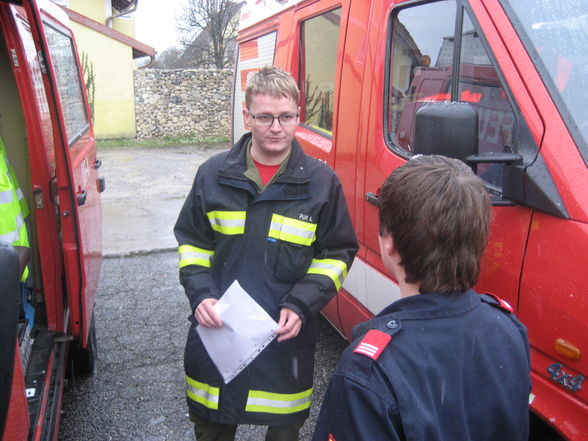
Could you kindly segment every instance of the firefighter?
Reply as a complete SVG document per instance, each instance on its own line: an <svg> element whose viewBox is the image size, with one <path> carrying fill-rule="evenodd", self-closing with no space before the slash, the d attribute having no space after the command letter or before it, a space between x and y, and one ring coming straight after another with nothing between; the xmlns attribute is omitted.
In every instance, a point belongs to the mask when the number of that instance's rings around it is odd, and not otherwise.
<svg viewBox="0 0 588 441"><path fill-rule="evenodd" d="M9 162L5 147L0 137L0 240L15 246L29 247L28 237L25 219L29 212L28 207L13 170ZM28 267L22 272L21 282L24 282L28 276Z"/></svg>
<svg viewBox="0 0 588 441"><path fill-rule="evenodd" d="M489 196L482 181L461 161L440 156L418 156L394 171L383 185L379 198L380 238L381 257L385 267L398 282L401 298L387 307L373 319L354 329L355 340L344 352L326 392L312 441L409 440L413 441L476 440L527 441L529 432L530 361L526 330L503 300L486 295L479 295L471 289L478 277L481 257L487 242L491 210Z"/></svg>
<svg viewBox="0 0 588 441"><path fill-rule="evenodd" d="M299 121L299 90L291 74L274 67L264 67L249 77L246 90L244 118L251 133L246 134L228 151L214 156L199 168L192 188L181 210L174 231L179 244L180 276L192 309L191 323L206 327L221 327L222 323L213 306L235 279L278 324L277 337L247 368L225 385L199 338L194 326L190 327L185 352L187 400L197 440L233 440L239 423L268 425L266 440L298 440L299 429L308 415L311 402L315 342L317 338L318 314L339 289L357 251L357 243L340 182L332 170L327 165L304 154L294 135Z"/></svg>

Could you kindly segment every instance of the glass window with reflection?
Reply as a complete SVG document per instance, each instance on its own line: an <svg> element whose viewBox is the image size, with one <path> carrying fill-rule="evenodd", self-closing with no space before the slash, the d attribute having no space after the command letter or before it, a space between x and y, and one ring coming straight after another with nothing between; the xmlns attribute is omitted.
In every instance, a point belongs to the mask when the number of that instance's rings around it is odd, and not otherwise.
<svg viewBox="0 0 588 441"><path fill-rule="evenodd" d="M420 4L402 9L393 17L393 33L391 42L386 122L389 140L393 146L411 154L416 111L421 107L435 101L459 101L471 103L477 110L479 121L478 153L482 154L511 152L513 148L516 119L501 81L482 40L480 32L475 28L465 9L463 13L459 53L455 53L456 0L445 0L432 3ZM480 164L477 168L477 174L492 186L501 187L503 166L498 164ZM453 62L456 56L459 62L458 85L456 92L452 97Z"/></svg>
<svg viewBox="0 0 588 441"><path fill-rule="evenodd" d="M53 61L53 66L59 93L60 102L65 119L65 123L68 141L70 145L85 131L89 124L79 72L74 52L73 40L67 35L46 24L45 29L49 50Z"/></svg>
<svg viewBox="0 0 588 441"><path fill-rule="evenodd" d="M418 5L400 10L393 20L393 31L389 73L390 78L388 90L388 133L393 145L408 152L412 152L412 140L414 132L414 116L417 110L428 101L449 100L453 57L453 39L456 8L454 0L447 0L438 2Z"/></svg>
<svg viewBox="0 0 588 441"><path fill-rule="evenodd" d="M307 126L327 135L332 135L335 85L339 31L341 16L341 7L301 22L300 73L299 84L301 91L301 122Z"/></svg>

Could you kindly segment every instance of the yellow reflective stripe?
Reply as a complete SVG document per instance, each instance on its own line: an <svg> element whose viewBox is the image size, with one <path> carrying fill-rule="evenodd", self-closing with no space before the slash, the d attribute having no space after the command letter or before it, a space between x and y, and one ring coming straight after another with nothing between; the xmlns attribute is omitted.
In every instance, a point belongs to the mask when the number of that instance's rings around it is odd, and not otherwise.
<svg viewBox="0 0 588 441"><path fill-rule="evenodd" d="M333 259L313 259L311 265L307 271L307 274L320 274L329 277L334 283L338 291L347 273L347 267L344 261Z"/></svg>
<svg viewBox="0 0 588 441"><path fill-rule="evenodd" d="M245 410L249 412L259 412L279 414L289 414L299 412L309 408L311 404L313 388L303 392L292 394L280 394L254 390L249 391L247 402Z"/></svg>
<svg viewBox="0 0 588 441"><path fill-rule="evenodd" d="M218 410L220 390L219 388L213 387L207 384L199 382L187 376L186 377L186 385L187 387L186 392L188 397L192 400L206 407L214 410Z"/></svg>
<svg viewBox="0 0 588 441"><path fill-rule="evenodd" d="M244 234L246 215L246 211L213 211L206 213L213 230L226 235L233 235Z"/></svg>
<svg viewBox="0 0 588 441"><path fill-rule="evenodd" d="M273 214L268 237L280 240L298 244L306 246L310 246L316 239L315 233L316 231L317 225L312 223L306 222L276 214Z"/></svg>
<svg viewBox="0 0 588 441"><path fill-rule="evenodd" d="M179 254L179 268L189 265L197 265L209 268L211 267L211 259L214 254L214 251L199 248L189 245L181 245L178 250Z"/></svg>

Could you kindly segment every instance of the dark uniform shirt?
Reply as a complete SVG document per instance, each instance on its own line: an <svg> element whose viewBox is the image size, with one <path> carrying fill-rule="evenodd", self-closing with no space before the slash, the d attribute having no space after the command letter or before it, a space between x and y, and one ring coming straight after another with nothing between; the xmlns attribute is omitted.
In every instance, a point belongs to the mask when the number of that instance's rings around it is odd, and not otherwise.
<svg viewBox="0 0 588 441"><path fill-rule="evenodd" d="M528 400L531 389L529 354L526 330L513 314L502 307L500 301L492 297L469 291L461 294L427 293L401 299L387 307L376 317L355 329L359 336L344 352L326 393L312 441L380 441L389 440L432 441L527 441L529 428Z"/></svg>

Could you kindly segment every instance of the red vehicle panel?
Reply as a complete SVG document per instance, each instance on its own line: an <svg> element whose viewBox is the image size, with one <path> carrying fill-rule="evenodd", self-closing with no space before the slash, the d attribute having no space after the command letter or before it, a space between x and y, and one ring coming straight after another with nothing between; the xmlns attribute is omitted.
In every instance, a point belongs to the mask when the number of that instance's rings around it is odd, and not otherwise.
<svg viewBox="0 0 588 441"><path fill-rule="evenodd" d="M586 105L586 41L583 35L588 6L563 1L485 0L412 2L399 0L341 1L322 0L308 1L286 0L266 17L257 9L257 20L247 20L239 36L240 44L251 43L270 27L277 34L273 63L293 73L301 90L301 125L296 134L306 152L332 166L340 177L360 243L360 250L339 295L322 311L334 326L349 339L354 325L371 317L398 297L397 283L385 273L379 257L377 203L378 189L388 174L415 154L419 108L445 102L462 102L477 111L477 137L474 151L458 157L468 163L486 183L494 204L491 232L476 290L496 294L510 303L529 330L532 356L533 393L530 399L532 411L563 438L580 441L588 438L588 426L585 379L588 369L582 354L588 344L586 287L588 282L582 259L588 251L588 111ZM444 142L429 147L436 154ZM246 65L237 60L237 72ZM263 65L260 59L247 68ZM242 111L235 103L235 116Z"/></svg>

